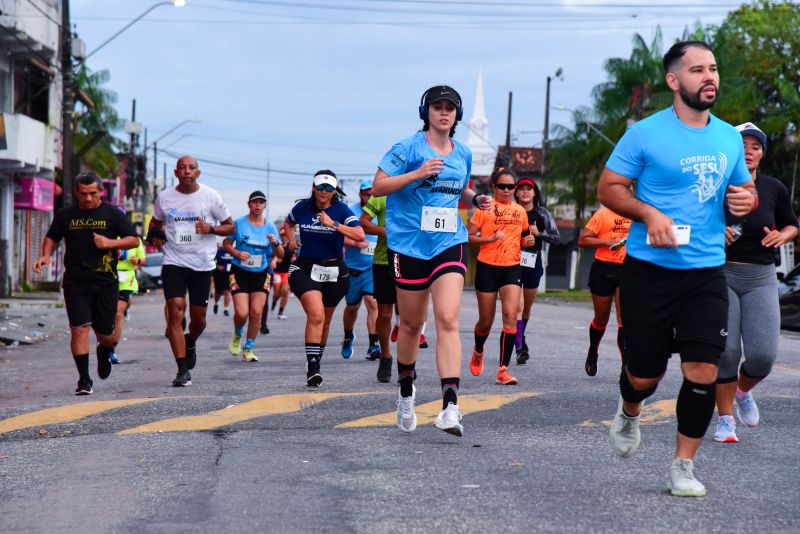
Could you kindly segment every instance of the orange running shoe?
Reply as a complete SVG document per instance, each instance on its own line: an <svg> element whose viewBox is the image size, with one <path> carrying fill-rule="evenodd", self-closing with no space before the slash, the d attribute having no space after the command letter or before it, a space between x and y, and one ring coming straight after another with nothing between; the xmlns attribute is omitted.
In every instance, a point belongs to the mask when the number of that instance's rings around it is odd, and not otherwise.
<svg viewBox="0 0 800 534"><path fill-rule="evenodd" d="M496 383L502 385L517 385L517 378L509 374L507 366L500 366L497 374L497 378Z"/></svg>
<svg viewBox="0 0 800 534"><path fill-rule="evenodd" d="M469 365L471 374L475 376L481 376L483 369L483 353L478 353L473 346L473 350Z"/></svg>

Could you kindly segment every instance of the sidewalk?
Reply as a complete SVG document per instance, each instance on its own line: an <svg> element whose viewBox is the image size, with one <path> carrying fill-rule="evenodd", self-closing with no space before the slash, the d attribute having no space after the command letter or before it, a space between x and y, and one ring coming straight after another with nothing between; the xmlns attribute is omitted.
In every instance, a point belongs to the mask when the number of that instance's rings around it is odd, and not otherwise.
<svg viewBox="0 0 800 534"><path fill-rule="evenodd" d="M67 329L66 314L60 292L32 292L18 295L10 298L0 299L0 344L1 349L4 344L7 349L17 348L20 344L30 344L38 342L58 334L63 334Z"/></svg>

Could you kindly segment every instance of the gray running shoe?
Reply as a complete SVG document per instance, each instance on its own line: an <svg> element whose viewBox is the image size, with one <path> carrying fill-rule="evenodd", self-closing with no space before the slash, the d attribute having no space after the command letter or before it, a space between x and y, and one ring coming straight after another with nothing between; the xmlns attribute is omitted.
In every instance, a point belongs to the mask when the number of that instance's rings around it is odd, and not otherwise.
<svg viewBox="0 0 800 534"><path fill-rule="evenodd" d="M735 411L740 421L748 427L755 427L758 425L760 418L759 410L753 398L752 392L748 392L743 397L735 396Z"/></svg>
<svg viewBox="0 0 800 534"><path fill-rule="evenodd" d="M736 434L736 424L733 416L723 415L718 417L715 433L713 439L718 442L729 443L737 443L739 440Z"/></svg>
<svg viewBox="0 0 800 534"><path fill-rule="evenodd" d="M701 497L706 495L706 487L693 476L693 461L690 459L674 459L671 465L670 474L670 479L668 482L668 488L671 494L677 496Z"/></svg>
<svg viewBox="0 0 800 534"><path fill-rule="evenodd" d="M412 395L408 397L402 397L398 391L397 409L396 413L397 427L404 432L411 432L415 430L417 425L417 420L414 407L415 405L415 388L412 384Z"/></svg>
<svg viewBox="0 0 800 534"><path fill-rule="evenodd" d="M460 422L462 418L460 410L456 404L449 402L447 408L440 412L434 424L438 428L453 435L461 437L463 434L463 426Z"/></svg>
<svg viewBox="0 0 800 534"><path fill-rule="evenodd" d="M610 428L609 437L609 443L616 454L621 457L626 458L633 455L637 450L640 444L641 437L639 427L640 416L630 417L626 416L623 412L622 406L623 400L620 396L617 411ZM643 409L644 403L641 404Z"/></svg>
<svg viewBox="0 0 800 534"><path fill-rule="evenodd" d="M77 388L75 394L76 396L91 395L93 392L93 388L92 390L93 383L90 379L86 380L80 379L78 382Z"/></svg>
<svg viewBox="0 0 800 534"><path fill-rule="evenodd" d="M176 376L172 383L172 387L184 387L192 385L191 375L188 370L183 372L179 371Z"/></svg>

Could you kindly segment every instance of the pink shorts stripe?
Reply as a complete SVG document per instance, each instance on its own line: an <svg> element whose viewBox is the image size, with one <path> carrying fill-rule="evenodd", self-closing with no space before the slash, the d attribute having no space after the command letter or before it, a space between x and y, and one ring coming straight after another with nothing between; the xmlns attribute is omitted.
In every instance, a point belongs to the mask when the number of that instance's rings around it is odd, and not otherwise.
<svg viewBox="0 0 800 534"><path fill-rule="evenodd" d="M460 261L456 261L452 262L447 262L436 267L428 277L419 279L413 279L413 280L401 278L396 278L396 281L401 283L408 284L422 284L426 283L439 271L447 267L454 266L460 266L465 272L467 269L466 265Z"/></svg>

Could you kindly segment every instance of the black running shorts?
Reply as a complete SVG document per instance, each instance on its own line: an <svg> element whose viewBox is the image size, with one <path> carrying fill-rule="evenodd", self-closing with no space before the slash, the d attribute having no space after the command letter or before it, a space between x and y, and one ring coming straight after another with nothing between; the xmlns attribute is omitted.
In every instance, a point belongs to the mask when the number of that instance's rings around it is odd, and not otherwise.
<svg viewBox="0 0 800 534"><path fill-rule="evenodd" d="M593 295L606 297L614 295L619 286L622 269L622 264L617 263L594 260L590 269L588 285L590 290Z"/></svg>
<svg viewBox="0 0 800 534"><path fill-rule="evenodd" d="M195 271L189 268L175 265L162 265L162 280L165 299L168 300L175 298L184 298L188 290L190 305L196 306L207 307L211 284L212 271Z"/></svg>
<svg viewBox="0 0 800 534"><path fill-rule="evenodd" d="M620 289L620 299L624 329L626 364L632 375L641 378L655 378L666 372L668 360L674 350L679 351L682 362L702 362L717 365L725 345L727 334L728 301L726 281L723 267L682 270L665 268L627 256L623 265Z"/></svg>
<svg viewBox="0 0 800 534"><path fill-rule="evenodd" d="M321 291L324 308L335 308L345 296L349 287L350 278L348 269L342 260L315 260L300 256L291 266L289 270L289 282L292 293L299 299L308 291ZM317 281L312 278L312 273L315 265L326 268L338 267L338 275L336 281Z"/></svg>
<svg viewBox="0 0 800 534"><path fill-rule="evenodd" d="M434 281L444 274L453 273L458 273L464 276L467 269L468 257L465 243L461 243L447 249L430 259L421 259L399 253L391 252L389 257L393 257L393 265L395 284L398 289L413 291L427 290Z"/></svg>
<svg viewBox="0 0 800 534"><path fill-rule="evenodd" d="M118 300L126 302L126 303L130 301L131 294L134 292L130 290L120 290L118 293Z"/></svg>
<svg viewBox="0 0 800 534"><path fill-rule="evenodd" d="M249 271L241 268L235 265L231 265L231 270L229 274L229 285L232 294L245 293L253 293L257 292L270 293L271 276L267 269L260 272Z"/></svg>
<svg viewBox="0 0 800 534"><path fill-rule="evenodd" d="M475 280L475 290L480 292L491 293L497 293L502 286L510 285L521 286L521 271L522 267L519 264L510 266L497 266L485 263L479 260L477 262Z"/></svg>
<svg viewBox="0 0 800 534"><path fill-rule="evenodd" d="M229 281L229 272L225 270L214 269L212 272L213 274L214 287L216 293L220 293L225 291L230 290Z"/></svg>
<svg viewBox="0 0 800 534"><path fill-rule="evenodd" d="M540 284L541 279L544 273L542 251L538 251L535 267L521 267L521 273L520 278L522 283L522 287L527 290L538 289Z"/></svg>
<svg viewBox="0 0 800 534"><path fill-rule="evenodd" d="M373 264L372 268L373 272L373 296L379 304L395 304L397 301L397 297L393 271L389 264Z"/></svg>
<svg viewBox="0 0 800 534"><path fill-rule="evenodd" d="M109 336L113 334L114 330L118 296L118 286L116 282L112 284L92 285L71 285L63 287L63 294L70 327L74 328L90 325L98 335Z"/></svg>

